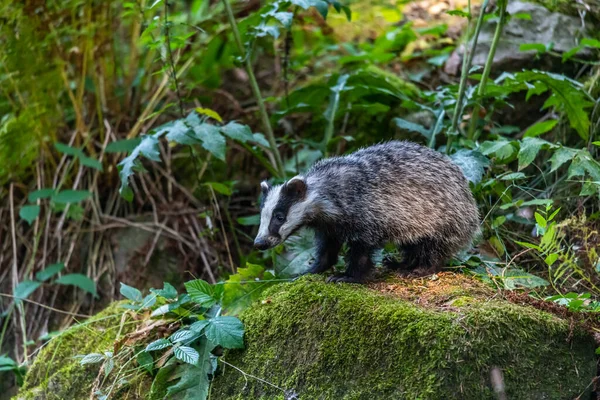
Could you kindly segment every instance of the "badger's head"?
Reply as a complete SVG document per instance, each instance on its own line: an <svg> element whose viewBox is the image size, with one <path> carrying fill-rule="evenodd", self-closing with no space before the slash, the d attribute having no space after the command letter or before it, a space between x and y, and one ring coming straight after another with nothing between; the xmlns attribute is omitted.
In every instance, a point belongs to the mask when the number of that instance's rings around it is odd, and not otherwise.
<svg viewBox="0 0 600 400"><path fill-rule="evenodd" d="M309 208L309 202L307 198L307 184L304 178L300 176L296 176L285 183L281 185L271 186L266 182L261 182L262 196L260 226L254 245L257 249L264 250L271 248L283 242L289 236L301 227L305 223Z"/></svg>

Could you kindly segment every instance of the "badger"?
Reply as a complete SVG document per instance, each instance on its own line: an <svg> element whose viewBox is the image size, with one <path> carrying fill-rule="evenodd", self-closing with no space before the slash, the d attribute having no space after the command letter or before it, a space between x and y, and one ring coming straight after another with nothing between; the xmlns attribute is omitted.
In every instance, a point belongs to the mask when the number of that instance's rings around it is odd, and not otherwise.
<svg viewBox="0 0 600 400"><path fill-rule="evenodd" d="M362 282L374 266L372 259L374 252L389 243L396 245L403 256L401 263L391 266L400 267L410 275L425 275L437 272L450 257L458 251L469 246L479 228L479 216L477 207L467 181L460 168L445 155L415 143L404 141L390 141L361 149L348 155L323 159L314 164L306 173L294 177L282 184L273 186L265 181L261 182L262 195L259 231L254 242L255 249L266 250L279 244L304 226L315 231L315 258L307 273L322 273L334 266L344 242L348 245L345 273L329 277L328 282Z"/></svg>

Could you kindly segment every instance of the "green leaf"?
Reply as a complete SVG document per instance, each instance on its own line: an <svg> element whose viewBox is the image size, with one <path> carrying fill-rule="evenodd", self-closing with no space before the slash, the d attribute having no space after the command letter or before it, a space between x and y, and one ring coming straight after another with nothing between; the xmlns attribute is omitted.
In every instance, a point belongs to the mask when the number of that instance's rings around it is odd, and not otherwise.
<svg viewBox="0 0 600 400"><path fill-rule="evenodd" d="M275 18L284 25L285 28L288 29L291 27L293 18L293 13L289 12L277 12L272 16Z"/></svg>
<svg viewBox="0 0 600 400"><path fill-rule="evenodd" d="M539 53L545 53L547 50L547 46L541 43L525 43L520 45L519 50L523 52L528 51L536 51Z"/></svg>
<svg viewBox="0 0 600 400"><path fill-rule="evenodd" d="M24 280L17 285L14 290L14 297L18 299L26 299L43 283L36 281L28 280Z"/></svg>
<svg viewBox="0 0 600 400"><path fill-rule="evenodd" d="M82 274L77 273L73 274L68 274L61 277L54 282L65 285L72 285L77 287L84 291L89 293L96 297L97 297L96 286L93 280Z"/></svg>
<svg viewBox="0 0 600 400"><path fill-rule="evenodd" d="M516 180L523 179L527 178L525 174L521 172L517 172L515 173L511 173L504 175L499 178L501 180L508 180L512 181Z"/></svg>
<svg viewBox="0 0 600 400"><path fill-rule="evenodd" d="M251 129L247 125L243 125L232 121L226 125L220 128L221 132L232 139L240 142L245 143L249 141L253 141L254 139Z"/></svg>
<svg viewBox="0 0 600 400"><path fill-rule="evenodd" d="M152 355L146 351L143 351L139 352L136 358L138 365L146 370L151 374L154 366L154 361Z"/></svg>
<svg viewBox="0 0 600 400"><path fill-rule="evenodd" d="M118 165L120 169L119 175L121 180L121 186L119 191L122 197L129 201L133 200L133 193L129 187L128 182L129 177L133 174L134 168L139 164L138 157L143 156L154 161L160 161L160 153L158 149L158 140L160 136L165 131L162 131L154 135L145 135L141 138L139 143L133 150L130 155L123 159Z"/></svg>
<svg viewBox="0 0 600 400"><path fill-rule="evenodd" d="M226 141L225 137L221 135L219 128L213 125L207 124L206 123L195 127L194 128L195 135L202 141L202 147L208 151L214 156L220 160L225 161Z"/></svg>
<svg viewBox="0 0 600 400"><path fill-rule="evenodd" d="M253 136L253 141L258 144L266 148L270 148L270 144L269 143L265 137L264 134L260 133L254 133Z"/></svg>
<svg viewBox="0 0 600 400"><path fill-rule="evenodd" d="M19 214L20 218L28 222L29 225L31 225L35 219L39 216L40 210L40 206L36 205L27 205L20 208Z"/></svg>
<svg viewBox="0 0 600 400"><path fill-rule="evenodd" d="M63 204L70 203L74 203L82 201L87 199L91 197L91 192L82 190L62 190L52 197L52 201Z"/></svg>
<svg viewBox="0 0 600 400"><path fill-rule="evenodd" d="M545 133L551 130L555 127L559 120L548 120L535 124L528 128L523 137L535 137Z"/></svg>
<svg viewBox="0 0 600 400"><path fill-rule="evenodd" d="M121 282L120 285L120 294L122 295L126 298L132 301L137 302L141 302L143 297L141 292L137 289L133 287L127 285Z"/></svg>
<svg viewBox="0 0 600 400"><path fill-rule="evenodd" d="M431 133L428 129L423 126L406 120L401 118L394 118L393 120L396 125L397 126L402 129L410 131L419 133L425 137L425 138L430 139L431 137Z"/></svg>
<svg viewBox="0 0 600 400"><path fill-rule="evenodd" d="M184 399L188 400L206 400L208 396L210 385L209 375L213 375L217 365L211 361L214 357L210 354L215 345L205 338L201 338L196 354L198 355L196 365L185 364L178 367L173 375L182 377L175 385L168 387L167 392L168 398Z"/></svg>
<svg viewBox="0 0 600 400"><path fill-rule="evenodd" d="M244 332L244 327L242 323L238 318L230 316L220 316L209 319L209 323L205 329L205 334L208 339L216 344L228 349L237 348L244 348L243 336Z"/></svg>
<svg viewBox="0 0 600 400"><path fill-rule="evenodd" d="M232 192L232 189L228 186L222 183L216 182L207 182L204 184L210 187L215 191L226 196L231 196Z"/></svg>
<svg viewBox="0 0 600 400"><path fill-rule="evenodd" d="M580 43L580 45L590 47L596 48L600 49L600 41L592 38L583 38Z"/></svg>
<svg viewBox="0 0 600 400"><path fill-rule="evenodd" d="M455 153L450 157L455 164L459 166L468 180L473 183L476 184L480 182L484 173L484 168L489 165L489 160L483 155L480 152L472 150L461 149Z"/></svg>
<svg viewBox="0 0 600 400"><path fill-rule="evenodd" d="M221 116L215 111L211 109L205 108L196 108L195 111L199 114L207 116L216 120L222 124L223 120Z"/></svg>
<svg viewBox="0 0 600 400"><path fill-rule="evenodd" d="M520 148L518 155L518 160L519 162L518 169L521 170L523 169L533 162L535 158L543 146L551 144L548 142L538 138L526 137L521 141Z"/></svg>
<svg viewBox="0 0 600 400"><path fill-rule="evenodd" d="M63 270L65 266L64 265L63 263L55 263L57 264L52 264L50 265L46 268L36 273L36 279L43 282L49 279Z"/></svg>
<svg viewBox="0 0 600 400"><path fill-rule="evenodd" d="M464 11L462 10L457 9L448 11L445 12L449 15L462 17L466 18L470 18L470 13Z"/></svg>
<svg viewBox="0 0 600 400"><path fill-rule="evenodd" d="M82 155L82 150L70 146L62 143L54 143L55 148L63 154L78 157L81 153Z"/></svg>
<svg viewBox="0 0 600 400"><path fill-rule="evenodd" d="M190 330L180 330L176 332L169 338L172 343L177 343L185 341L187 341L196 337L198 337L198 333Z"/></svg>
<svg viewBox="0 0 600 400"><path fill-rule="evenodd" d="M212 286L205 281L200 279L189 281L184 284L187 292L190 296L191 300L205 307L210 307L216 303L216 301L213 297L213 290Z"/></svg>
<svg viewBox="0 0 600 400"><path fill-rule="evenodd" d="M163 338L154 341L147 345L145 351L149 352L150 351L154 351L163 349L172 346L172 343L168 340Z"/></svg>
<svg viewBox="0 0 600 400"><path fill-rule="evenodd" d="M551 167L551 172L555 171L566 162L571 161L576 154L575 150L563 147L559 147L554 153L550 159Z"/></svg>
<svg viewBox="0 0 600 400"><path fill-rule="evenodd" d="M545 228L546 228L547 224L547 222L544 217L540 214L536 212L534 215L535 217L536 222L540 227Z"/></svg>
<svg viewBox="0 0 600 400"><path fill-rule="evenodd" d="M193 135L193 131L184 121L180 119L173 122L169 125L164 127L167 132L166 136L167 140L181 144L188 145L193 145L198 144L198 139Z"/></svg>
<svg viewBox="0 0 600 400"><path fill-rule="evenodd" d="M163 282L163 289L151 289L150 291L158 296L160 296L167 299L173 299L177 297L177 291L172 285L167 282Z"/></svg>
<svg viewBox="0 0 600 400"><path fill-rule="evenodd" d="M99 363L105 360L105 358L106 358L104 354L96 353L86 354L80 361L81 366L82 365Z"/></svg>
<svg viewBox="0 0 600 400"><path fill-rule="evenodd" d="M195 322L188 328L193 331L197 333L199 333L209 325L209 320L200 320Z"/></svg>
<svg viewBox="0 0 600 400"><path fill-rule="evenodd" d="M546 257L544 261L548 266L552 266L557 260L559 256L557 253L552 253Z"/></svg>
<svg viewBox="0 0 600 400"><path fill-rule="evenodd" d="M85 156L86 155L80 155L79 159L82 165L96 169L100 171L103 171L103 167L101 162L93 158Z"/></svg>
<svg viewBox="0 0 600 400"><path fill-rule="evenodd" d="M133 139L127 139L119 140L109 143L105 150L105 153L110 153L129 152L133 151L140 143L142 139L138 137Z"/></svg>
<svg viewBox="0 0 600 400"><path fill-rule="evenodd" d="M176 358L186 363L193 365L197 363L199 359L199 355L197 351L191 347L185 346L177 346L174 350L174 354Z"/></svg>
<svg viewBox="0 0 600 400"><path fill-rule="evenodd" d="M238 216L237 221L240 225L247 226L255 226L260 224L260 214L256 214L254 215L243 217L239 217Z"/></svg>
<svg viewBox="0 0 600 400"><path fill-rule="evenodd" d="M33 203L39 199L49 198L50 197L54 194L55 190L51 188L42 188L44 189L37 190L30 193L29 193L28 197L28 201L32 203Z"/></svg>

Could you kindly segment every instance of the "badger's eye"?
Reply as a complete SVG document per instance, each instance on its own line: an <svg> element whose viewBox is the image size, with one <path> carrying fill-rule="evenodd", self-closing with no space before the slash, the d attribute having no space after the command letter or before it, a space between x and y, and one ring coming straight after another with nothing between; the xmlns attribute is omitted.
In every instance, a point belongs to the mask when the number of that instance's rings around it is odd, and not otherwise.
<svg viewBox="0 0 600 400"><path fill-rule="evenodd" d="M282 222L283 222L285 218L283 214L279 213L277 213L276 215L275 213L275 217L277 221Z"/></svg>

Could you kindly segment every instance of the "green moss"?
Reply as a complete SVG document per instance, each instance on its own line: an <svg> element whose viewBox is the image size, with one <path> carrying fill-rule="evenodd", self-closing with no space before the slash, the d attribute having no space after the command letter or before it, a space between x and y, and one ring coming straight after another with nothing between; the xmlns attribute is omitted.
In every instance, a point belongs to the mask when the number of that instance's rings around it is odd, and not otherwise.
<svg viewBox="0 0 600 400"><path fill-rule="evenodd" d="M93 384L98 375L100 364L80 365L79 360L76 356L92 353L102 353L106 351L113 351L114 343L116 339L131 331L136 324L130 316L123 318L124 309L119 307L121 303L117 302L111 305L97 315L81 324L75 325L50 341L42 350L33 363L26 376L24 385L16 399L46 399L50 400L77 399L89 399ZM116 398L143 398L135 393L141 393L140 388L148 384L134 375L129 378L129 384L119 388Z"/></svg>
<svg viewBox="0 0 600 400"><path fill-rule="evenodd" d="M508 399L544 398L549 399L572 398L582 393L595 375L594 342L589 335L576 328L572 333L568 322L545 312L499 300L472 298L459 290L445 292L460 295L449 304L423 308L388 294L361 286L324 284L321 277L306 277L291 284L279 285L266 292L264 301L247 310L242 316L246 326L247 350L227 353L226 360L247 373L263 379L284 390L298 393L302 399L453 399L495 399L489 380L492 366L503 370ZM211 399L281 398L283 392L248 376L248 382L238 371L226 366L224 372L213 384Z"/></svg>

